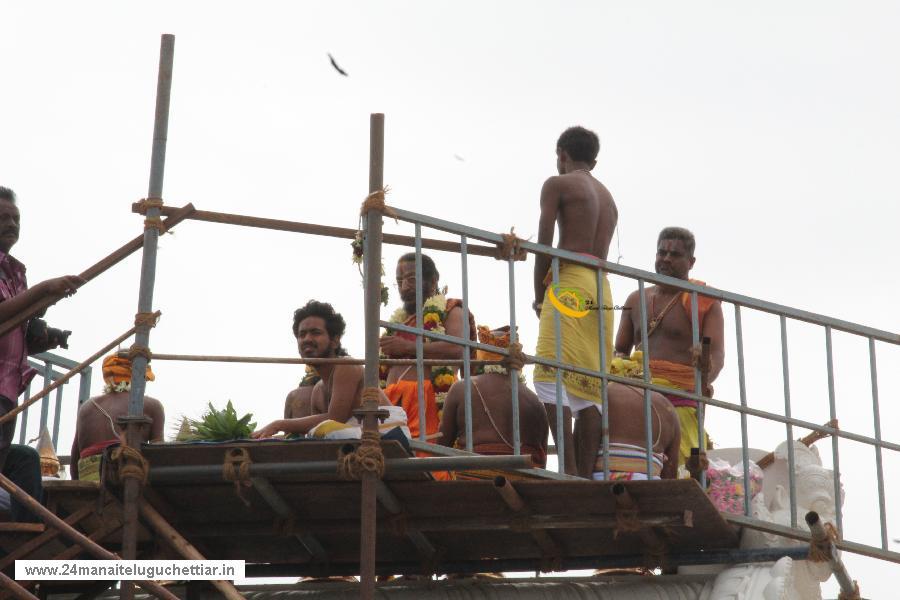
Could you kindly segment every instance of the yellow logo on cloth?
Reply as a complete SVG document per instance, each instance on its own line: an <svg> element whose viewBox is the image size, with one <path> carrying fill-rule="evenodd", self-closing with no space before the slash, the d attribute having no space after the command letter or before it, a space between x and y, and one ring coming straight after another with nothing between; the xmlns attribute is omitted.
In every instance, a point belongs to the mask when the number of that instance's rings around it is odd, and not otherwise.
<svg viewBox="0 0 900 600"><path fill-rule="evenodd" d="M551 285L548 289L548 297L551 303L561 314L574 318L583 318L589 314L591 306L591 302L585 299L579 290L572 288L564 288L557 285Z"/></svg>

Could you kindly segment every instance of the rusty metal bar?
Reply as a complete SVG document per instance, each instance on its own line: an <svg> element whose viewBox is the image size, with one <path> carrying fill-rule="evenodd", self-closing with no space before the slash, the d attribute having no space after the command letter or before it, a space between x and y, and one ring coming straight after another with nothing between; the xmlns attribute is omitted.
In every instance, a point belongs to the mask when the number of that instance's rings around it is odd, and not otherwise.
<svg viewBox="0 0 900 600"><path fill-rule="evenodd" d="M399 516L404 514L403 507L399 500L384 481L378 479L376 491L377 498L386 511L395 516ZM437 551L425 534L407 525L405 529L406 536L424 558L426 563L430 563Z"/></svg>
<svg viewBox="0 0 900 600"><path fill-rule="evenodd" d="M850 577L844 565L832 540L823 525L816 511L811 511L804 515L812 536L811 546L817 546L823 550L835 577L842 591L842 595L846 594L849 597L859 596L858 585Z"/></svg>
<svg viewBox="0 0 900 600"><path fill-rule="evenodd" d="M348 228L243 215L199 210L195 210L187 218L191 220L222 224L242 226L347 239L356 239L356 230ZM422 238L422 248L447 252L461 252L460 244L450 241ZM383 244L408 247L414 247L414 237L394 234L383 234L382 239ZM494 257L497 251L495 246L473 245L469 244L467 250L469 254L488 257ZM161 215L169 215L175 212L174 208L165 206L160 209ZM132 212L141 213L146 209L136 202L132 207Z"/></svg>
<svg viewBox="0 0 900 600"><path fill-rule="evenodd" d="M154 531L169 543L176 552L188 560L207 560L204 556L173 527L146 501L140 501L140 511L141 515ZM244 596L238 592L233 583L225 580L211 580L212 585L228 600L244 600Z"/></svg>
<svg viewBox="0 0 900 600"><path fill-rule="evenodd" d="M104 560L120 560L119 556L105 549L75 529L42 505L0 473L0 486L32 512L37 515L49 526L58 529L62 535L82 548L95 557ZM158 584L152 581L138 581L138 585L157 596L166 600L179 600L176 596Z"/></svg>
<svg viewBox="0 0 900 600"><path fill-rule="evenodd" d="M365 347L364 388L379 388L378 358L380 353L379 341L379 329L382 275L382 211L370 210L365 214L364 255L364 285ZM373 600L375 583L377 510L376 491L378 476L367 469L361 476L360 568L360 600ZM369 194L384 190L384 114L370 114ZM377 431L378 406L374 400L365 400L363 408L362 426L365 432Z"/></svg>
<svg viewBox="0 0 900 600"><path fill-rule="evenodd" d="M295 514L283 498L271 484L267 479L259 477L251 477L250 480L253 486L279 517L286 520L291 520L295 518ZM312 534L303 532L295 532L294 535L297 539L311 555L315 559L322 562L327 562L327 555L322 545Z"/></svg>
<svg viewBox="0 0 900 600"><path fill-rule="evenodd" d="M38 600L38 598L29 592L15 581L4 574L0 570L0 587L1 587L14 598L18 600Z"/></svg>

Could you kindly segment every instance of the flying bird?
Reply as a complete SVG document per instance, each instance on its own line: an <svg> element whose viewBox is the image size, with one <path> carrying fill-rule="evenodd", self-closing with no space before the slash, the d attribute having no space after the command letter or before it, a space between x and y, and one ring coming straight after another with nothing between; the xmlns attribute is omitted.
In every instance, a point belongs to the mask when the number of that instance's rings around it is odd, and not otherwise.
<svg viewBox="0 0 900 600"><path fill-rule="evenodd" d="M462 162L466 161L464 160L466 159L458 154L454 154L454 158L459 161Z"/></svg>
<svg viewBox="0 0 900 600"><path fill-rule="evenodd" d="M336 62L333 56L329 52L328 55L329 59L332 66L337 72L343 76L347 77L348 73L341 68Z"/></svg>

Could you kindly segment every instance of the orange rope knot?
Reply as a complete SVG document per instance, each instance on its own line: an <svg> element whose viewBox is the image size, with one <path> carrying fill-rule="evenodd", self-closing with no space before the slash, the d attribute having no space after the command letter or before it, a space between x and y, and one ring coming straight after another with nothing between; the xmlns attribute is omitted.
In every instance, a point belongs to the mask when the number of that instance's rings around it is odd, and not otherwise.
<svg viewBox="0 0 900 600"><path fill-rule="evenodd" d="M355 451L347 454L339 453L337 469L339 476L344 479L353 480L360 480L364 473L373 473L379 478L383 477L385 470L384 456L381 450L380 439L380 433L376 431L367 431L362 433L362 441Z"/></svg>
<svg viewBox="0 0 900 600"><path fill-rule="evenodd" d="M617 539L620 533L639 531L642 527L641 523L638 519L638 509L618 509L616 512L616 526L613 532L613 538Z"/></svg>
<svg viewBox="0 0 900 600"><path fill-rule="evenodd" d="M522 349L522 344L515 342L509 344L508 348L509 356L504 356L501 360L502 366L508 370L511 369L515 369L521 371L527 362L527 358Z"/></svg>
<svg viewBox="0 0 900 600"><path fill-rule="evenodd" d="M140 452L140 451L132 447L123 445L114 449L110 455L110 460L116 466L111 475L110 479L117 483L123 483L128 479L136 479L143 485L147 485L149 473L149 465Z"/></svg>
<svg viewBox="0 0 900 600"><path fill-rule="evenodd" d="M691 346L691 363L692 367L698 368L702 368L701 359L702 350L700 344Z"/></svg>
<svg viewBox="0 0 900 600"><path fill-rule="evenodd" d="M367 401L373 401L377 404L380 402L382 393L380 388L374 387L367 387L362 390L361 397L362 402L364 403Z"/></svg>
<svg viewBox="0 0 900 600"><path fill-rule="evenodd" d="M146 230L151 228L156 229L159 233L159 235L166 233L166 229L161 218L158 216L153 216L151 217L146 217L144 221L145 229Z"/></svg>
<svg viewBox="0 0 900 600"><path fill-rule="evenodd" d="M146 214L147 210L154 208L161 208L165 205L162 198L144 198L136 203L140 214Z"/></svg>
<svg viewBox="0 0 900 600"><path fill-rule="evenodd" d="M142 328L145 330L155 327L161 314L158 310L155 312L142 312L136 313L134 323L136 328Z"/></svg>
<svg viewBox="0 0 900 600"><path fill-rule="evenodd" d="M377 190L372 192L366 197L361 206L360 212L360 216L364 217L372 210L376 210L387 216L391 217L397 220L396 212L390 207L385 204L385 196L390 190L389 186L384 186L381 190Z"/></svg>
<svg viewBox="0 0 900 600"><path fill-rule="evenodd" d="M840 539L839 533L831 522L826 522L822 525L825 532L825 537L820 539L812 538L810 545L808 560L815 562L824 562L832 558L832 544Z"/></svg>
<svg viewBox="0 0 900 600"><path fill-rule="evenodd" d="M500 234L502 238L502 243L498 244L498 250L495 258L498 260L506 260L523 261L527 259L527 252L521 246L522 240L515 235L512 227L509 234L504 233Z"/></svg>
<svg viewBox="0 0 900 600"><path fill-rule="evenodd" d="M232 448L226 452L223 464L223 480L235 482L249 482L250 475L249 468L252 463L249 454L245 448Z"/></svg>
<svg viewBox="0 0 900 600"><path fill-rule="evenodd" d="M223 463L223 479L234 483L235 492L238 497L246 507L250 508L251 504L249 500L243 495L243 487L249 487L252 485L250 481L250 466L252 463L248 451L244 448L232 448L226 451Z"/></svg>
<svg viewBox="0 0 900 600"><path fill-rule="evenodd" d="M139 346L138 344L134 344L129 347L128 354L128 359L133 360L138 356L143 356L149 363L152 359L152 354L149 348L145 346Z"/></svg>

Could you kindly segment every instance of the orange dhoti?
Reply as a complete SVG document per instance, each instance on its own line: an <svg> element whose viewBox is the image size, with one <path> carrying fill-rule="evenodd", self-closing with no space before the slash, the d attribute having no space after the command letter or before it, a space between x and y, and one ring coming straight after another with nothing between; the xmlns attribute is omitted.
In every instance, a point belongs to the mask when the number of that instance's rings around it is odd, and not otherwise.
<svg viewBox="0 0 900 600"><path fill-rule="evenodd" d="M454 479L461 480L488 480L493 481L496 477L501 476L509 480L517 480L532 479L529 475L513 471L498 469L459 471ZM513 449L506 444L497 442L477 444L473 446L473 451L478 454L491 456L506 455L513 455ZM536 447L526 444L522 444L519 451L524 455L531 455L534 467L544 468L546 464L546 451L542 448Z"/></svg>
<svg viewBox="0 0 900 600"><path fill-rule="evenodd" d="M410 433L413 440L420 440L420 433L421 429L418 390L418 385L416 381L404 380L399 380L383 389L385 394L393 405L402 407L407 415L407 422ZM438 432L440 426L434 388L431 381L426 379L424 383L425 415L425 434L430 436ZM431 472L432 476L436 479L443 480L450 479L450 474L446 472ZM422 457L430 456L429 452L416 452L416 455Z"/></svg>
<svg viewBox="0 0 900 600"><path fill-rule="evenodd" d="M405 380L400 380L384 388L384 392L393 405L402 407L407 415L407 424L413 439L420 440L420 421L418 387L417 381ZM431 381L427 379L424 382L425 414L425 435L431 435L437 433L439 429L439 419L434 389Z"/></svg>

